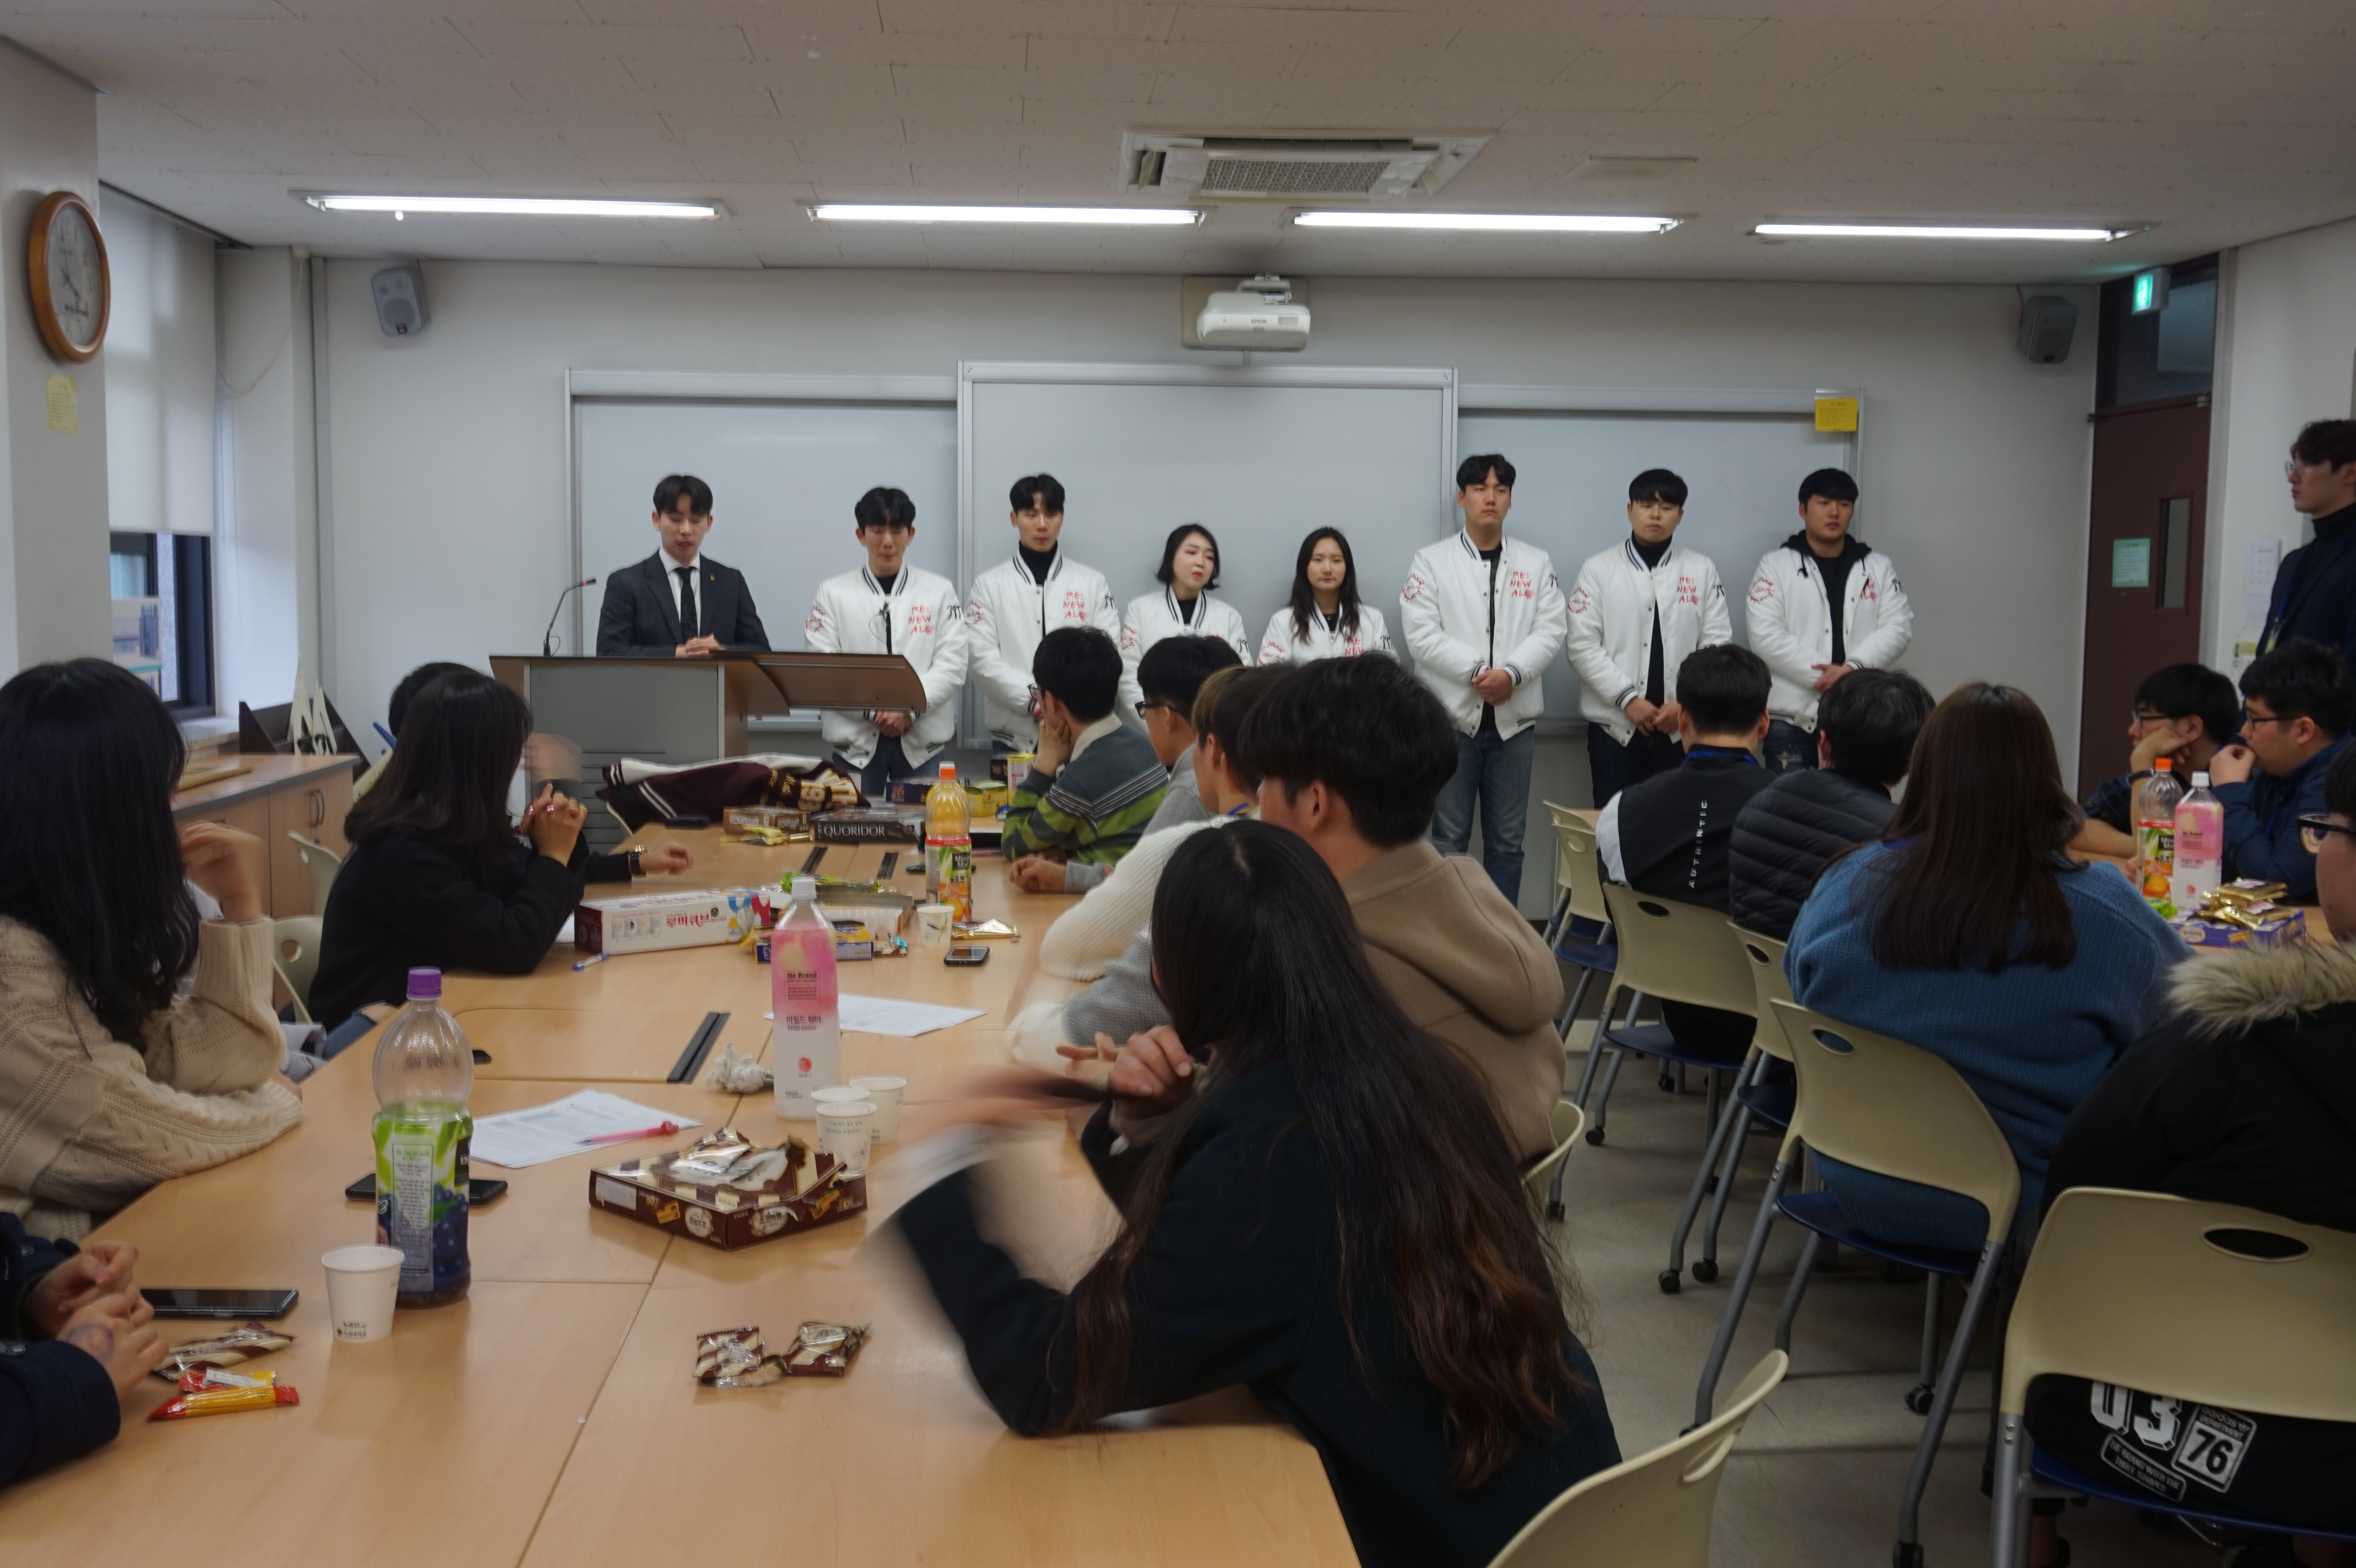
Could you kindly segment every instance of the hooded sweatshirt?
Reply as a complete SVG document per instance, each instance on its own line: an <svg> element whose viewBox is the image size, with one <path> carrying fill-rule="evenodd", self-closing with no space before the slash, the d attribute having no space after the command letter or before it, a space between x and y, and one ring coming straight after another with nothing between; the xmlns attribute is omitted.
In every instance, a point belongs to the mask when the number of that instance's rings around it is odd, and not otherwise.
<svg viewBox="0 0 2356 1568"><path fill-rule="evenodd" d="M2171 979L2169 1013L2126 1053L2072 1115L2049 1167L2047 1200L2072 1185L2121 1188L2247 1206L2305 1223L2356 1232L2356 948L2297 946L2277 950L2239 950L2178 965Z"/></svg>
<svg viewBox="0 0 2356 1568"><path fill-rule="evenodd" d="M1550 1115L1563 1087L1564 1053L1553 1023L1563 998L1558 965L1538 935L1495 888L1476 859L1441 855L1423 838L1387 850L1344 880L1341 887L1355 914L1373 970L1412 1022L1455 1050L1483 1079L1516 1157L1526 1161L1552 1148Z"/></svg>

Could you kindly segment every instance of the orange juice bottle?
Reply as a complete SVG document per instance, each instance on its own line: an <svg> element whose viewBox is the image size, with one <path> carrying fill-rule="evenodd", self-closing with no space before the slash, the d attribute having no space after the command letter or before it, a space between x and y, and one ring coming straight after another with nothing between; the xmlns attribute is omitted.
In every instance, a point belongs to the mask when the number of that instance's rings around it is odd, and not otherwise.
<svg viewBox="0 0 2356 1568"><path fill-rule="evenodd" d="M938 782L926 794L926 872L928 901L952 905L955 922L962 924L972 920L972 852L969 805L952 763L941 763Z"/></svg>

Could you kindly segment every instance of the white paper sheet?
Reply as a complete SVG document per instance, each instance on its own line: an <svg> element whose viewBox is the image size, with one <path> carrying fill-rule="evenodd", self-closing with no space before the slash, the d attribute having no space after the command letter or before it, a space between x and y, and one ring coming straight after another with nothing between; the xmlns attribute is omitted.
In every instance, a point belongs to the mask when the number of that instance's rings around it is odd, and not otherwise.
<svg viewBox="0 0 2356 1568"><path fill-rule="evenodd" d="M840 1024L844 1031L878 1033L901 1037L915 1037L983 1017L988 1009L955 1008L893 998L876 998L843 993L840 997ZM765 1012L764 1019L773 1020L774 1014Z"/></svg>
<svg viewBox="0 0 2356 1568"><path fill-rule="evenodd" d="M2262 630L2271 606L2271 598L2283 551L2281 540L2269 539L2251 542L2246 549L2244 590L2244 624L2252 631Z"/></svg>
<svg viewBox="0 0 2356 1568"><path fill-rule="evenodd" d="M473 1160L518 1169L570 1156L617 1147L614 1144L593 1145L582 1141L605 1134L639 1131L669 1121L684 1131L702 1124L681 1114L651 1108L597 1090L583 1090L564 1099L530 1109L477 1118L469 1152Z"/></svg>

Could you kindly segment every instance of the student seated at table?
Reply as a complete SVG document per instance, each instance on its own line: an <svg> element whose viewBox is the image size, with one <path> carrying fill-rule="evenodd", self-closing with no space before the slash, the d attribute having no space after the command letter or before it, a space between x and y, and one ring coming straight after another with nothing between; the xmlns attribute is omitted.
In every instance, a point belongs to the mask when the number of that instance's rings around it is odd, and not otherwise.
<svg viewBox="0 0 2356 1568"><path fill-rule="evenodd" d="M1022 779L1013 780L1010 810L1001 826L1001 848L1012 868L1028 856L1046 854L1082 863L1108 864L1119 860L1138 843L1166 792L1169 773L1145 736L1123 725L1114 709L1122 674L1121 656L1110 638L1090 627L1062 627L1041 638L1032 664L1038 739L1034 760Z"/></svg>
<svg viewBox="0 0 2356 1568"><path fill-rule="evenodd" d="M264 912L265 859L260 841L216 822L175 823L170 798L186 760L181 735L159 699L141 680L107 660L85 659L34 666L0 687L0 1210L16 1214L34 1234L75 1239L162 1180L211 1168L265 1146L302 1120L302 1101L279 1071L286 1047L272 1007L273 926ZM218 901L220 919L199 920L189 884ZM193 970L188 995L175 991Z"/></svg>
<svg viewBox="0 0 2356 1568"><path fill-rule="evenodd" d="M120 1428L120 1403L164 1357L166 1348L134 1276L136 1248L121 1242L96 1242L80 1250L70 1241L32 1240L14 1214L0 1212L0 1488L112 1442Z"/></svg>
<svg viewBox="0 0 2356 1568"><path fill-rule="evenodd" d="M1170 770L1165 794L1143 829L1145 838L1179 825L1204 820L1207 813L1197 792L1193 714L1203 683L1216 671L1240 664L1231 646L1210 637L1167 638L1147 652L1138 667L1143 697L1136 707L1156 757ZM1029 891L1085 893L1102 883L1112 869L1110 865L1057 861L1044 856L1027 856L1010 866L1011 880Z"/></svg>
<svg viewBox="0 0 2356 1568"><path fill-rule="evenodd" d="M2173 971L2167 1018L2132 1048L2068 1119L2048 1170L2047 1201L2072 1186L2127 1189L2249 1207L2308 1224L2356 1232L2356 952L2345 941L2356 929L2356 748L2340 752L2326 771L2324 812L2310 820L2321 909L2341 944L2209 954ZM2240 1435L2237 1462L2193 1493L2205 1509L2340 1532L2356 1531L2356 1426L2230 1412L2208 1435ZM2141 1392L2096 1387L2082 1378L2046 1377L2032 1384L2026 1415L2035 1443L2074 1468L2114 1483L2146 1488L2147 1475L2177 1479L2197 1456L2190 1409ZM2354 1561L2344 1544L2300 1541L2298 1562L2317 1565ZM2106 1456L2113 1442L2127 1446L2131 1458L2114 1464ZM2154 1491L2155 1509L2189 1494ZM2152 1284L2165 1301L2167 1280Z"/></svg>
<svg viewBox="0 0 2356 1568"><path fill-rule="evenodd" d="M329 894L309 1009L331 1032L365 1007L402 1005L408 969L420 966L517 975L536 967L591 881L627 882L634 871L679 871L692 864L686 847L673 843L640 854L592 856L580 836L586 814L582 804L545 785L528 808L519 830L510 821L506 804L531 726L524 699L489 677L466 668L432 680L412 703L403 736L382 784L345 819L351 848Z"/></svg>
<svg viewBox="0 0 2356 1568"><path fill-rule="evenodd" d="M2133 859L2137 853L2131 817L2135 790L2150 775L2158 760L2168 757L2175 779L2189 792L2192 773L2208 770L2217 751L2229 742L2240 726L2241 699L2231 677L2196 663L2166 666L2144 678L2136 690L2127 737L2131 745L2128 771L2099 784L2083 803L2087 824L2072 848L2078 852Z"/></svg>
<svg viewBox="0 0 2356 1568"><path fill-rule="evenodd" d="M2240 677L2244 703L2240 741L2215 752L2209 768L2212 787L2224 811L2224 876L2286 883L2288 901L2311 904L2316 898L2315 856L2304 847L2297 818L2323 811L2325 773L2344 747L2351 720L2356 720L2356 688L2338 651L2318 643L2294 638L2253 661Z"/></svg>
<svg viewBox="0 0 2356 1568"><path fill-rule="evenodd" d="M1099 1419L1246 1383L1317 1447L1359 1559L1372 1566L1481 1564L1569 1485L1617 1462L1619 1451L1593 1366L1565 1319L1579 1306L1543 1239L1478 1075L1411 1024L1372 972L1340 887L1301 837L1249 820L1187 840L1159 886L1153 912L1154 962L1174 1023L1158 1033L1163 1072L1117 1061L1111 1085L1124 1104L1163 1116L1137 1179L1107 1187L1122 1211L1116 1238L1069 1294L1027 1277L984 1233L971 1167L991 1157L991 1124L1048 1105L1037 1073L1001 1072L945 1114L957 1124L901 1156L918 1191L895 1219L964 1349L981 1392L1010 1427L1025 1435L1076 1431ZM1119 1139L1106 1108L1088 1123L1080 1147L1099 1168Z"/></svg>
<svg viewBox="0 0 2356 1568"><path fill-rule="evenodd" d="M417 667L402 678L389 698L385 727L392 738L385 752L354 782L353 794L356 801L366 795L380 780L391 762L392 750L402 729L409 705L428 683L441 675L469 670L472 667L445 661L434 661Z"/></svg>
<svg viewBox="0 0 2356 1568"><path fill-rule="evenodd" d="M1739 645L1720 644L1697 649L1684 658L1676 674L1678 731L1685 756L1679 767L1629 785L1608 799L1597 821L1596 844L1605 877L1644 893L1724 912L1730 910L1730 842L1739 814L1775 778L1761 766L1757 753L1768 732L1771 674L1763 659ZM1751 1014L1665 1001L1662 1015L1681 1050L1735 1064L1746 1056L1757 1025Z"/></svg>
<svg viewBox="0 0 2356 1568"><path fill-rule="evenodd" d="M1784 965L1797 1003L1833 1019L1899 1039L1949 1061L1981 1098L2019 1163L2021 1214L2037 1213L2051 1155L2068 1114L2093 1091L2117 1055L2157 1020L2165 974L2187 954L2182 943L2114 865L2072 861L2065 850L2083 820L2063 785L2051 733L2034 700L2019 689L1976 682L1959 688L1933 709L1916 741L1907 791L1879 841L1836 858L1825 869L1794 926ZM1818 1156L1816 1165L1850 1221L1890 1242L1976 1252L1987 1237L1987 1214L1974 1200L1857 1169Z"/></svg>
<svg viewBox="0 0 2356 1568"><path fill-rule="evenodd" d="M1234 743L1251 707L1281 676L1278 670L1257 667L1219 669L1201 685L1193 716L1199 818L1143 837L1136 848L1111 869L1111 874L1053 923L1043 939L1039 959L1046 973L1066 978L1096 979L1147 929L1157 883L1179 845L1191 834L1226 825L1252 807L1259 780L1238 763Z"/></svg>
<svg viewBox="0 0 2356 1568"><path fill-rule="evenodd" d="M1730 848L1729 916L1745 929L1783 941L1825 864L1843 850L1879 837L1894 810L1892 791L1906 776L1913 742L1934 701L1922 683L1904 672L1861 668L1829 688L1820 699L1816 766L1779 774L1743 806L1736 818Z"/></svg>

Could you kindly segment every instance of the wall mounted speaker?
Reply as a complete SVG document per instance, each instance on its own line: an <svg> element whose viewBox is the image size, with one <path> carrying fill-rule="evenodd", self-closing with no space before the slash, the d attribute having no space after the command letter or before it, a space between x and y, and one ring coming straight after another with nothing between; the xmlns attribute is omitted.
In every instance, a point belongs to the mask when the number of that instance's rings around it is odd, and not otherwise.
<svg viewBox="0 0 2356 1568"><path fill-rule="evenodd" d="M381 331L388 336L415 336L429 324L420 270L414 263L404 263L376 272L371 279L371 292Z"/></svg>
<svg viewBox="0 0 2356 1568"><path fill-rule="evenodd" d="M2024 302L2020 315L2018 341L2019 351L2034 364L2055 364L2065 360L2070 353L2077 315L2077 306L2061 296L2029 296Z"/></svg>

